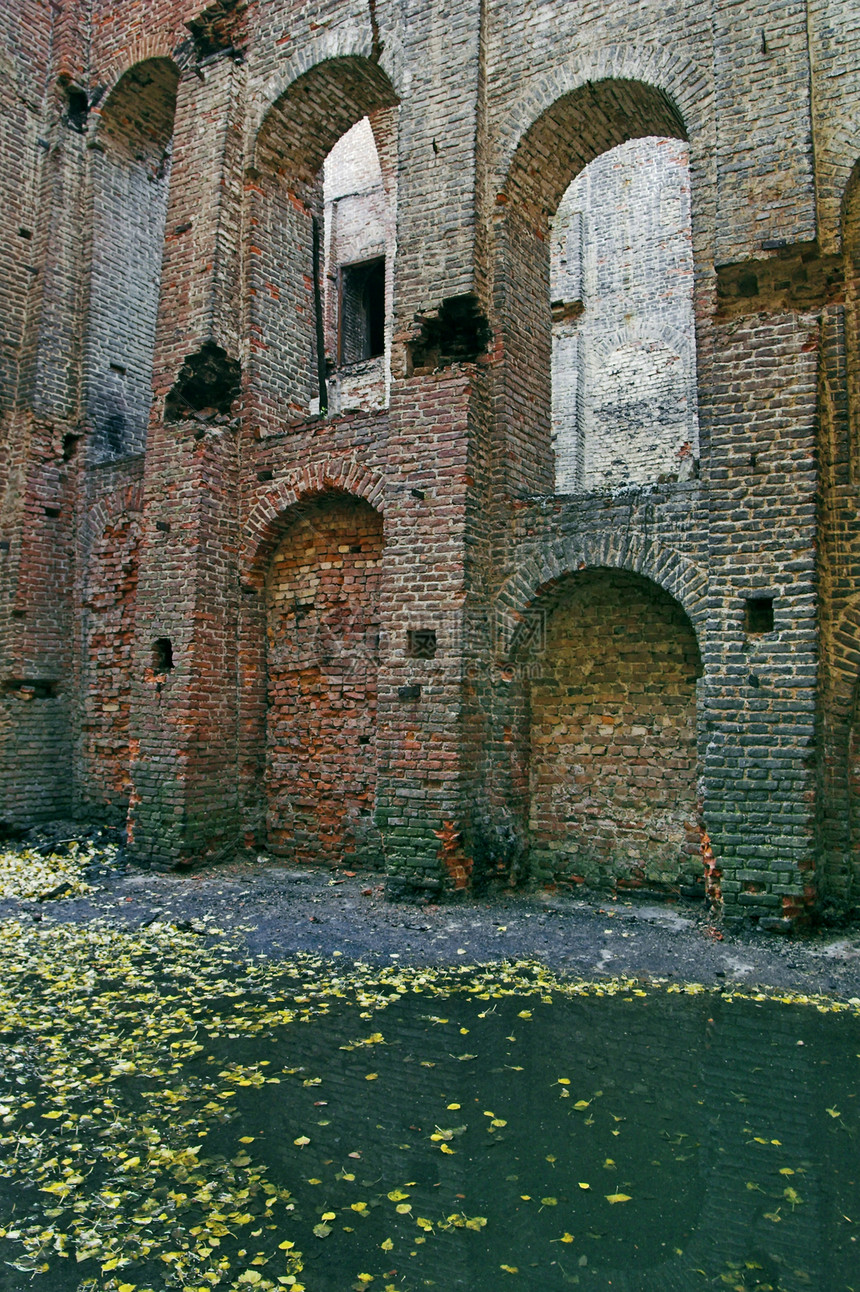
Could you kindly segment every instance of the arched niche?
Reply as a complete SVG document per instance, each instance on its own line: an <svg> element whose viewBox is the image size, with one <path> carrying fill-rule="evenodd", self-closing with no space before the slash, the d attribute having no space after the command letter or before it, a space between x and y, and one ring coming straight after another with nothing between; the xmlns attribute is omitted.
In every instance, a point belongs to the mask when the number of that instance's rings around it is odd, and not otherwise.
<svg viewBox="0 0 860 1292"><path fill-rule="evenodd" d="M359 55L325 60L297 79L272 106L263 121L256 143L254 181L249 185L251 245L248 257L252 379L259 402L263 429L282 426L284 420L329 411L328 373L338 365L326 314L326 251L324 163L339 140L366 117L371 129L383 182L381 196L390 208L394 173L396 95L389 80L376 63Z"/></svg>
<svg viewBox="0 0 860 1292"><path fill-rule="evenodd" d="M372 820L376 779L376 728L379 639L379 595L383 541L382 517L368 502L347 493L329 491L297 503L286 516L270 561L265 586L266 676L267 680L265 789L267 846L275 853L308 862L375 859L377 846Z"/></svg>
<svg viewBox="0 0 860 1292"><path fill-rule="evenodd" d="M530 804L529 822L534 872L544 879L582 878L598 886L674 885L701 874L700 821L697 787L696 681L703 670L695 631L682 606L656 584L627 570L593 569L566 577L545 591L529 612L531 631L527 658L519 661L526 675L528 699Z"/></svg>
<svg viewBox="0 0 860 1292"><path fill-rule="evenodd" d="M152 397L152 371L170 171L171 148L178 76L176 67L169 59L155 58L134 65L118 80L102 109L92 152L92 252L85 368L87 418L91 437L90 462L104 461L143 452Z"/></svg>
<svg viewBox="0 0 860 1292"><path fill-rule="evenodd" d="M555 473L551 439L553 323L551 285L552 221L570 184L591 161L630 140L650 138L685 140L687 136L680 110L662 89L639 80L609 79L586 84L565 95L544 111L524 134L514 154L504 188L498 196L497 251L495 306L503 337L504 357L506 459L511 463L511 486L547 493L555 490Z"/></svg>

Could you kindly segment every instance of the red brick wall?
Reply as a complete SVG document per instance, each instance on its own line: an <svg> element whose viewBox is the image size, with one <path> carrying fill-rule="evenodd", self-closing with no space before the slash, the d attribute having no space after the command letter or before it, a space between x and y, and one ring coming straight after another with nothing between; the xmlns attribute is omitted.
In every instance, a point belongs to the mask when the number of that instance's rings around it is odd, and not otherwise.
<svg viewBox="0 0 860 1292"><path fill-rule="evenodd" d="M657 586L628 573L597 571L576 576L565 588L548 614L545 654L531 663L537 675L531 681L531 824L537 864L554 877L578 874L593 882L677 882L699 847L696 802L696 740L695 679L701 668L695 636L684 611Z"/></svg>
<svg viewBox="0 0 860 1292"><path fill-rule="evenodd" d="M91 817L104 815L124 822L130 787L129 729L135 601L138 579L139 515L123 512L110 520L92 547L84 590L82 610L82 683L79 749L80 809Z"/></svg>
<svg viewBox="0 0 860 1292"><path fill-rule="evenodd" d="M383 542L381 517L367 503L335 492L299 506L273 556L266 586L268 703L266 777L268 841L271 850L304 861L343 862L366 854L376 785L376 738L380 568Z"/></svg>

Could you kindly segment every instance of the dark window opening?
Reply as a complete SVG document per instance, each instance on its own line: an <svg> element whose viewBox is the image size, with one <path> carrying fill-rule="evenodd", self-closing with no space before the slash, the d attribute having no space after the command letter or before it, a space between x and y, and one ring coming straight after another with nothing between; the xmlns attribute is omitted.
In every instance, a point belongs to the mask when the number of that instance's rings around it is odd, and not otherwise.
<svg viewBox="0 0 860 1292"><path fill-rule="evenodd" d="M771 633L774 629L774 599L770 597L756 597L746 599L745 614L745 628L748 633L756 634Z"/></svg>
<svg viewBox="0 0 860 1292"><path fill-rule="evenodd" d="M437 646L436 634L435 630L425 629L407 630L407 656L414 658L431 659L435 658Z"/></svg>
<svg viewBox="0 0 860 1292"><path fill-rule="evenodd" d="M171 640L166 638L156 639L153 645L152 656L152 668L155 673L165 673L174 667L173 653Z"/></svg>
<svg viewBox="0 0 860 1292"><path fill-rule="evenodd" d="M340 276L340 302L338 359L339 365L350 365L380 356L385 352L385 258L381 257L364 263L341 267Z"/></svg>
<svg viewBox="0 0 860 1292"><path fill-rule="evenodd" d="M26 700L41 699L52 699L57 697L57 681L40 679L9 679L3 683L2 691L4 695Z"/></svg>
<svg viewBox="0 0 860 1292"><path fill-rule="evenodd" d="M86 92L81 88L69 85L65 88L67 107L65 119L70 128L81 134L86 133L89 105Z"/></svg>

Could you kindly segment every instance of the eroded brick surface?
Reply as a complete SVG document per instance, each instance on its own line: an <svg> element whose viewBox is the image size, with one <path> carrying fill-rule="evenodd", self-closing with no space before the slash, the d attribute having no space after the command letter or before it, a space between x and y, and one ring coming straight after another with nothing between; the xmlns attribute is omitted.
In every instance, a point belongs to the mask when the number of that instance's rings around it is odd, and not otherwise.
<svg viewBox="0 0 860 1292"><path fill-rule="evenodd" d="M366 856L385 865L392 892L429 896L475 881L586 873L596 883L642 880L676 886L718 870L726 911L779 920L859 904L857 746L860 649L858 168L856 20L845 2L684 4L488 0L484 5L265 1L253 5L25 0L2 9L0 269L0 820L14 826L74 812L127 820L132 851L143 861L178 866L267 845L306 861ZM385 257L382 350L343 317L342 269ZM552 249L570 185L580 192L582 279ZM354 127L365 144L332 170L326 194L324 161Z"/></svg>
<svg viewBox="0 0 860 1292"><path fill-rule="evenodd" d="M380 629L379 596L382 549L382 519L368 504L335 494L300 507L273 555L266 585L267 629L267 741L266 770L268 846L274 852L300 860L379 860L373 855L372 822L376 784L377 683Z"/></svg>
<svg viewBox="0 0 860 1292"><path fill-rule="evenodd" d="M697 816L695 682L702 669L694 632L678 604L652 585L627 574L582 574L547 606L546 642L541 655L531 658L530 701L531 830L538 862L549 878L579 877L602 883L674 883L683 869L697 870L700 836Z"/></svg>

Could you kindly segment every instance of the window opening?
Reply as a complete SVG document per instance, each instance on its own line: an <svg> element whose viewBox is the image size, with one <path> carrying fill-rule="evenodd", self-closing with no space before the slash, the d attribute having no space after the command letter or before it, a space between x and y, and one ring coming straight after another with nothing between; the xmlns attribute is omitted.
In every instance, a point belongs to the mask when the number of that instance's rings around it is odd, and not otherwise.
<svg viewBox="0 0 860 1292"><path fill-rule="evenodd" d="M771 633L774 629L774 599L770 597L754 597L746 600L745 611L745 626L747 633L756 634Z"/></svg>
<svg viewBox="0 0 860 1292"><path fill-rule="evenodd" d="M385 257L379 257L362 263L343 266L340 271L339 351L338 364L345 366L378 357L384 354L385 344Z"/></svg>
<svg viewBox="0 0 860 1292"><path fill-rule="evenodd" d="M153 645L152 658L152 668L155 673L164 673L171 670L174 666L172 643L170 639L162 638L156 640Z"/></svg>
<svg viewBox="0 0 860 1292"><path fill-rule="evenodd" d="M409 629L407 633L407 657L416 658L431 659L435 658L437 647L436 631L431 629Z"/></svg>

